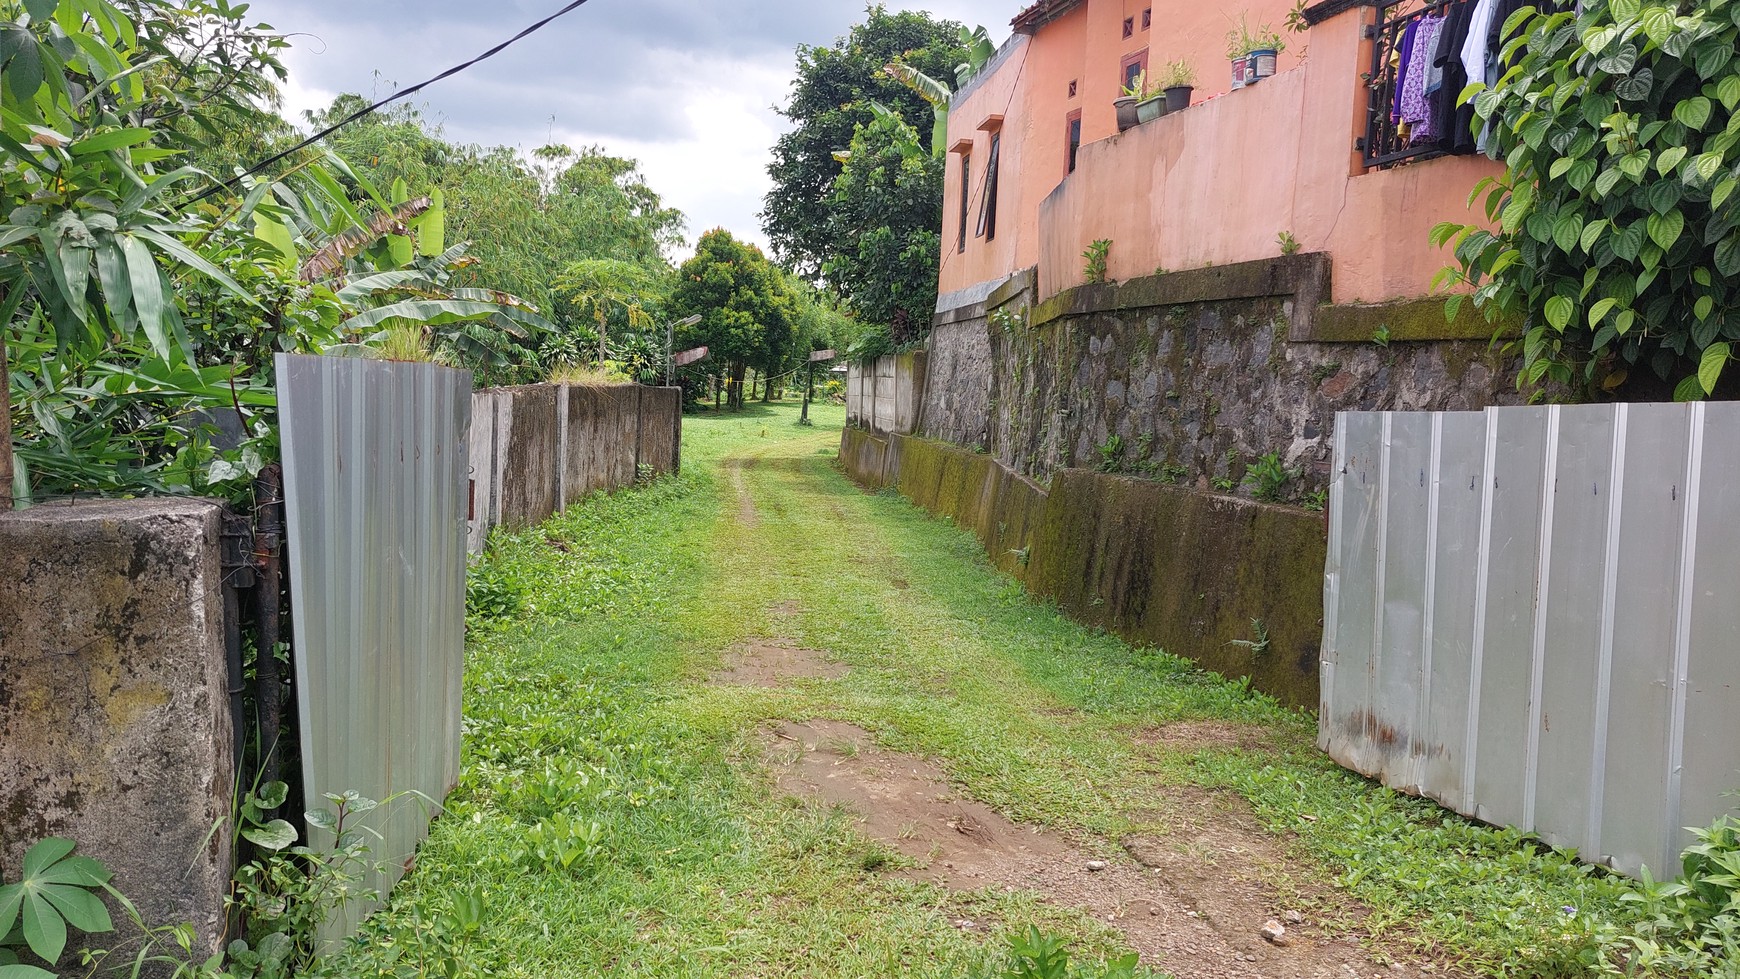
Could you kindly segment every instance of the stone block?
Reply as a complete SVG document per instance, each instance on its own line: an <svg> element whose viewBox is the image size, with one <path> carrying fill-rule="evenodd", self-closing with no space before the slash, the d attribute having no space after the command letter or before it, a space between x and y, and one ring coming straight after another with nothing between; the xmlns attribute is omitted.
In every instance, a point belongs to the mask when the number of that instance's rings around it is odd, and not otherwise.
<svg viewBox="0 0 1740 979"><path fill-rule="evenodd" d="M219 551L220 505L186 498L51 504L0 515L0 747L0 877L17 880L24 852L43 836L67 837L114 872L113 885L132 898L149 924L192 923L204 947L215 949L224 925L224 899L232 872L230 815L234 777Z"/></svg>

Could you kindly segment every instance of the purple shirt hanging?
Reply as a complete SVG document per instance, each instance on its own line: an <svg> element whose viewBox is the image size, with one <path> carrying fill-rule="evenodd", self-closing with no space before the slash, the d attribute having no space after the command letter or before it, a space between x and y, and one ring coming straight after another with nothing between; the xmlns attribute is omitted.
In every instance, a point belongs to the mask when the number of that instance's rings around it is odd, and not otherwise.
<svg viewBox="0 0 1740 979"><path fill-rule="evenodd" d="M1410 142L1418 142L1435 138L1436 134L1430 103L1426 90L1430 68L1428 56L1406 59L1399 82L1397 104L1400 121L1410 124ZM1423 53L1435 51L1438 37L1444 26L1445 18L1428 14L1416 22L1418 29L1413 49Z"/></svg>

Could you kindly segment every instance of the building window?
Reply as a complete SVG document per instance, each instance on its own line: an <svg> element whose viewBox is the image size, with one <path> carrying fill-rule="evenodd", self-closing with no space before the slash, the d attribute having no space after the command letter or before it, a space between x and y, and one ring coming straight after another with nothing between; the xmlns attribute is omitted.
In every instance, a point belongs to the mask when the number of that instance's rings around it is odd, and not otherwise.
<svg viewBox="0 0 1740 979"><path fill-rule="evenodd" d="M959 227L957 253L964 253L967 238L971 173L971 153L960 153L961 165L959 205Z"/></svg>
<svg viewBox="0 0 1740 979"><path fill-rule="evenodd" d="M1147 67L1148 49L1144 49L1125 56L1120 61L1120 88L1125 89L1130 87L1137 76L1145 72Z"/></svg>
<svg viewBox="0 0 1740 979"><path fill-rule="evenodd" d="M1134 30L1134 18L1125 18L1122 23L1122 38L1129 38L1133 36Z"/></svg>
<svg viewBox="0 0 1740 979"><path fill-rule="evenodd" d="M1151 8L1145 8L1141 15L1141 29L1146 30L1151 28L1152 13Z"/></svg>
<svg viewBox="0 0 1740 979"><path fill-rule="evenodd" d="M1081 143L1082 124L1081 119L1081 109L1070 112L1066 119L1066 175L1073 172L1076 168L1078 151Z"/></svg>
<svg viewBox="0 0 1740 979"><path fill-rule="evenodd" d="M1000 146L1000 132L992 132L990 138L989 152L985 178L985 190L978 221L976 236L983 236L988 241L995 239L998 189L998 177Z"/></svg>
<svg viewBox="0 0 1740 979"><path fill-rule="evenodd" d="M1077 95L1077 80L1072 79L1068 84L1068 98L1074 99Z"/></svg>

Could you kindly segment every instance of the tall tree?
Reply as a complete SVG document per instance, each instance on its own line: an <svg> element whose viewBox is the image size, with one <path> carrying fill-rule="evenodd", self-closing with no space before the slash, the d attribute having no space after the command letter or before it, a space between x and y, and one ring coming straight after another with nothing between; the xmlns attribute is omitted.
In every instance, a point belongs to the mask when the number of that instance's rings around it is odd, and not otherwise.
<svg viewBox="0 0 1740 979"><path fill-rule="evenodd" d="M826 280L848 298L860 317L871 323L888 324L897 344L915 339L930 320L937 299L943 160L925 151L915 128L889 113L856 130L846 162L830 196L829 236L841 244L822 266Z"/></svg>
<svg viewBox="0 0 1740 979"><path fill-rule="evenodd" d="M794 331L794 304L780 271L755 246L741 242L724 229L714 229L701 236L695 256L679 268L669 304L671 317L701 316L699 321L682 332L680 346L707 345L713 360L723 365L728 381L731 407L742 408L747 369L775 370L788 358Z"/></svg>
<svg viewBox="0 0 1740 979"><path fill-rule="evenodd" d="M774 185L764 199L763 225L781 262L802 275L814 278L841 243L831 235L829 216L833 184L842 169L834 154L849 147L857 126L873 121L871 102L880 102L910 120L929 118L932 110L921 96L886 73L886 66L897 60L933 78L950 78L969 53L961 42L961 24L935 20L921 10L890 13L878 3L867 7L865 20L830 47L799 46L793 92L781 112L796 125L776 143L768 170ZM927 152L933 137L928 131L921 136Z"/></svg>

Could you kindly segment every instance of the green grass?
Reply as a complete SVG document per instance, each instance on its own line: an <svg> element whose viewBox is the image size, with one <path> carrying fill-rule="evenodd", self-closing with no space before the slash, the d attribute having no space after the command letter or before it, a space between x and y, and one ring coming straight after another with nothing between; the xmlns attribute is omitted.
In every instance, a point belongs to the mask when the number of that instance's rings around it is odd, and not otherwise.
<svg viewBox="0 0 1740 979"><path fill-rule="evenodd" d="M397 915L437 913L471 894L483 899L483 925L463 937L465 959L491 976L964 976L976 973L1008 933L1031 924L1072 936L1079 952L1099 958L1120 952L1119 935L1089 918L1018 892L955 894L874 871L888 855L853 833L849 818L781 797L761 767L756 728L769 719L834 718L867 727L883 747L935 757L958 786L1014 818L1059 828L1090 851L1117 854L1116 839L1130 831L1165 832L1150 804L1165 785L1188 783L1237 791L1292 858L1296 878L1270 881L1281 893L1330 883L1374 911L1341 924L1371 931L1373 949L1409 950L1479 974L1583 975L1594 932L1623 921L1617 899L1629 887L1506 832L1481 827L1342 771L1314 749L1315 719L1157 651L1138 649L1069 621L988 567L977 540L888 494L865 494L832 468L843 411L818 406L813 429L794 426L796 406L753 407L742 415L686 417L683 473L642 490L591 499L533 531L496 538L487 561L493 589L520 595L519 612L474 634L468 661L464 776L394 901ZM729 645L756 636L784 636L850 664L847 676L762 691L706 685ZM1142 727L1194 718L1260 725L1273 748L1155 754L1131 738ZM955 929L959 916L992 923L989 935ZM740 488L753 500L754 521L745 520Z"/></svg>

